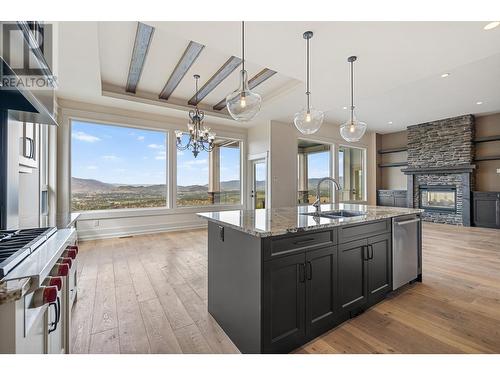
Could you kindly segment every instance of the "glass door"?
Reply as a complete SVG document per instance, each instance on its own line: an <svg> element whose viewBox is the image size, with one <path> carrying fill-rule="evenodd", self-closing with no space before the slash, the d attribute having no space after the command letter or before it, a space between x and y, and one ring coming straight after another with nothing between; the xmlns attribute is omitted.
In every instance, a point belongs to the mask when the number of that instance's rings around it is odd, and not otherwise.
<svg viewBox="0 0 500 375"><path fill-rule="evenodd" d="M266 159L258 159L256 160L252 160L252 184L251 188L252 206L254 209L266 208L266 197L267 175L267 170Z"/></svg>

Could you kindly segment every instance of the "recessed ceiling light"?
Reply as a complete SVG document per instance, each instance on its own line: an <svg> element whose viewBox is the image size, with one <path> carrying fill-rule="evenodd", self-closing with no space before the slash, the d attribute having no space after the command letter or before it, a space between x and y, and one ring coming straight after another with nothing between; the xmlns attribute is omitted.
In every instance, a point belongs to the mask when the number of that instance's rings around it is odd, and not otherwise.
<svg viewBox="0 0 500 375"><path fill-rule="evenodd" d="M391 121L389 121L388 124L391 125L394 123Z"/></svg>
<svg viewBox="0 0 500 375"><path fill-rule="evenodd" d="M446 77L450 76L450 73L444 73L440 76L443 78L447 78Z"/></svg>
<svg viewBox="0 0 500 375"><path fill-rule="evenodd" d="M481 105L484 103L481 101L476 102L477 105Z"/></svg>
<svg viewBox="0 0 500 375"><path fill-rule="evenodd" d="M345 106L342 108L345 110L348 108Z"/></svg>
<svg viewBox="0 0 500 375"><path fill-rule="evenodd" d="M500 25L500 21L494 21L492 22L491 22L486 25L485 25L483 29L486 30L490 30L495 28L499 26Z"/></svg>

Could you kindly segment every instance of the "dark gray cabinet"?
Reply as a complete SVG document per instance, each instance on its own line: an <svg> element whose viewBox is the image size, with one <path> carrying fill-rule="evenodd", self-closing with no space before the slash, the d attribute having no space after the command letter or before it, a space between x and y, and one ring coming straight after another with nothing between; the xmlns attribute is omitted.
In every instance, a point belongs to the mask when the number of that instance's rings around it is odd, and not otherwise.
<svg viewBox="0 0 500 375"><path fill-rule="evenodd" d="M345 311L350 311L370 305L382 300L391 289L392 285L392 256L391 238L390 233L370 237L369 238L350 242L339 245L339 289L341 309Z"/></svg>
<svg viewBox="0 0 500 375"><path fill-rule="evenodd" d="M288 352L306 342L308 338L313 338L335 326L336 320L335 312L337 301L337 257L336 246L330 246L299 254L282 257L264 263L263 296L263 320L264 328L263 332L264 352Z"/></svg>
<svg viewBox="0 0 500 375"><path fill-rule="evenodd" d="M339 245L339 292L341 309L349 311L366 304L368 300L368 287L366 278L367 272L367 265L366 261L367 255L367 241L363 239Z"/></svg>
<svg viewBox="0 0 500 375"><path fill-rule="evenodd" d="M380 206L403 207L407 207L407 190L377 190L377 204Z"/></svg>
<svg viewBox="0 0 500 375"><path fill-rule="evenodd" d="M475 191L477 192L473 192L473 221L475 226L481 227L496 228L500 228L500 192L479 192Z"/></svg>
<svg viewBox="0 0 500 375"><path fill-rule="evenodd" d="M338 301L337 295L338 291L337 272L338 267L337 252L337 246L330 246L324 248L308 252L306 254L305 274L306 278L306 333L308 337L313 338L330 329L335 325L337 317L336 312Z"/></svg>
<svg viewBox="0 0 500 375"><path fill-rule="evenodd" d="M263 284L263 339L265 352L287 352L299 346L305 341L306 333L306 327L305 313L306 309L305 288L305 253L292 255L275 259L264 263Z"/></svg>

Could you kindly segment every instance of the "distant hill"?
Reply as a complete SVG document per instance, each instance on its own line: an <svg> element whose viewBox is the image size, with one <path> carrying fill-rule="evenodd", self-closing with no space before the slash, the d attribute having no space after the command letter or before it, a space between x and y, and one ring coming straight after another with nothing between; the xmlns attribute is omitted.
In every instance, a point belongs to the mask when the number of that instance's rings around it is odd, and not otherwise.
<svg viewBox="0 0 500 375"><path fill-rule="evenodd" d="M114 184L106 183L93 179L87 179L72 177L72 193L85 193L89 192L104 193L128 193L126 192L135 193L156 193L154 192L160 193L165 191L165 184L149 185L142 185L136 184L132 185L122 184ZM193 192L208 192L208 184L206 185L200 185L178 186L178 191L186 193ZM225 181L221 182L221 189L224 191L239 190L240 186L240 180L232 180L230 181ZM263 184L259 180L258 187Z"/></svg>

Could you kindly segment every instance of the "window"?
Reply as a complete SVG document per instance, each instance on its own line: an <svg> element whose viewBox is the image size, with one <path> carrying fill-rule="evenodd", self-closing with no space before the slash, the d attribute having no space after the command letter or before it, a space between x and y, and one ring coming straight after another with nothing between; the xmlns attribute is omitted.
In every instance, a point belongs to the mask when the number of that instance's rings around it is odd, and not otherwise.
<svg viewBox="0 0 500 375"><path fill-rule="evenodd" d="M74 120L71 124L71 168L72 172L71 185L71 205L73 211L103 210L127 208L167 207L167 189L166 178L167 132L156 131L78 121Z"/></svg>
<svg viewBox="0 0 500 375"><path fill-rule="evenodd" d="M218 138L216 141L216 146L212 152L201 151L196 158L194 156L190 150L177 151L177 206L197 206L217 204L241 204L241 177L240 168L241 162L240 141L222 139ZM181 140L182 144L188 143L188 135L184 134Z"/></svg>
<svg viewBox="0 0 500 375"><path fill-rule="evenodd" d="M340 145L338 153L338 167L339 172L338 181L342 189L339 194L339 202L365 201L365 149L353 148Z"/></svg>
<svg viewBox="0 0 500 375"><path fill-rule="evenodd" d="M321 178L327 177L331 176L330 155L330 146L314 142L299 140L298 153L298 204L311 204L315 201L317 184ZM332 192L331 184L325 183L320 187L320 199L322 203L331 202Z"/></svg>

